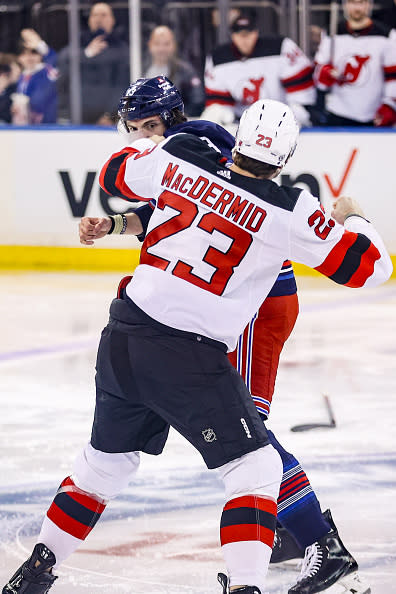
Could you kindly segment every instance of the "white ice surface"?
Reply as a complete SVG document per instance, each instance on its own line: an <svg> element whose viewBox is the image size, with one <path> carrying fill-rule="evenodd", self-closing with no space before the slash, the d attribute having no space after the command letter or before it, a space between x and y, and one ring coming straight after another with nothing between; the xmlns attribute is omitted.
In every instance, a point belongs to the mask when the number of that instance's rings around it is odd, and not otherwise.
<svg viewBox="0 0 396 594"><path fill-rule="evenodd" d="M321 279L299 279L301 312L294 332L283 353L269 427L274 430L280 442L300 459L324 508L330 507L344 542L358 560L361 574L370 582L373 594L396 593L396 287L393 282L375 290L348 290ZM72 460L89 437L94 401L94 364L97 345L119 275L35 274L1 275L0 280L0 448L0 587L29 553L42 518L60 481L70 472ZM218 541L218 523L223 503L222 488L215 471L207 471L199 455L177 434L172 432L162 457L144 456L137 480L105 510L102 519L80 550L59 570L60 578L50 593L79 594L221 594L215 575L224 568ZM318 429L304 433L290 433L291 425L328 419L322 396L328 393L338 423L336 429ZM297 576L297 569L269 568L268 593L285 594Z"/></svg>

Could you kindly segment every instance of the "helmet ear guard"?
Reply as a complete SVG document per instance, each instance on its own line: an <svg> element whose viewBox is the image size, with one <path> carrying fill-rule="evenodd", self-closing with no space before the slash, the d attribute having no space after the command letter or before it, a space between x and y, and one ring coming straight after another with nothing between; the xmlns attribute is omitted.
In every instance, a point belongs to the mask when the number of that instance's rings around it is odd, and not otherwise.
<svg viewBox="0 0 396 594"><path fill-rule="evenodd" d="M243 112L236 135L235 151L253 159L278 167L282 168L294 153L296 148L299 131L299 127L292 111L286 104L272 100L258 100Z"/></svg>
<svg viewBox="0 0 396 594"><path fill-rule="evenodd" d="M121 98L118 109L118 114L125 128L129 133L128 120L136 120L145 118L155 115L159 116L167 128L173 125L174 115L174 110L177 109L184 113L184 104L180 92L170 80L164 76L160 76L149 79L141 78L130 85Z"/></svg>

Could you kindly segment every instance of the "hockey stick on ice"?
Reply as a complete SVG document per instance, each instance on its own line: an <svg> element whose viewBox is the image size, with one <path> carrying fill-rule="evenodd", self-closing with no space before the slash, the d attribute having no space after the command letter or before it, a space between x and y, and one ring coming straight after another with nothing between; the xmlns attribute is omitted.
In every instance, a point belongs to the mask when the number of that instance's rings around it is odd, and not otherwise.
<svg viewBox="0 0 396 594"><path fill-rule="evenodd" d="M291 432L300 432L307 431L312 429L321 428L336 428L336 423L333 411L330 402L328 395L323 394L324 401L328 415L329 421L328 423L313 423L297 425L291 427Z"/></svg>

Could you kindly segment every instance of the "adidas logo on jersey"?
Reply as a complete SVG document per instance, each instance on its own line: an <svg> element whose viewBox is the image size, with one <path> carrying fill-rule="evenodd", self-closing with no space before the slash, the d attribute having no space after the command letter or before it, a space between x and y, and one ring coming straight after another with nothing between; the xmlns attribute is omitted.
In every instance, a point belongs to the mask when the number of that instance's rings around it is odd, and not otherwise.
<svg viewBox="0 0 396 594"><path fill-rule="evenodd" d="M218 170L216 173L221 176L229 180L231 179L231 172L228 170Z"/></svg>

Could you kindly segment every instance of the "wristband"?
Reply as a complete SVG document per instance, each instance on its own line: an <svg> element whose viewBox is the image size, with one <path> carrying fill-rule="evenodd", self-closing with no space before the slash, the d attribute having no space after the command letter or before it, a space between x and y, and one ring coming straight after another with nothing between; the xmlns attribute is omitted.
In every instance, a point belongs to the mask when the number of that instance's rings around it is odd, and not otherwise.
<svg viewBox="0 0 396 594"><path fill-rule="evenodd" d="M112 234L114 229L115 224L114 219L112 216L109 216L111 222L111 226L108 232L106 233L108 234Z"/></svg>
<svg viewBox="0 0 396 594"><path fill-rule="evenodd" d="M371 222L363 216L359 214L355 213L350 213L345 217L344 222L345 224L345 222L349 217L356 216L363 219L364 220L369 223Z"/></svg>
<svg viewBox="0 0 396 594"><path fill-rule="evenodd" d="M117 214L115 215L110 215L109 217L111 221L111 226L107 234L124 234L126 230L128 222L127 218L125 214Z"/></svg>

